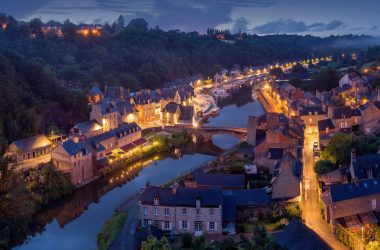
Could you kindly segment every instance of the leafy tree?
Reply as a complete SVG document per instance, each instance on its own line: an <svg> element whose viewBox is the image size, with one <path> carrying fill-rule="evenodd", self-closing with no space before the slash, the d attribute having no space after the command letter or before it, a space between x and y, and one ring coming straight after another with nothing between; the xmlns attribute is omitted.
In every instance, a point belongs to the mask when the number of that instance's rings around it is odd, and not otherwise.
<svg viewBox="0 0 380 250"><path fill-rule="evenodd" d="M368 250L376 250L380 249L380 242L378 241L371 241L366 245L365 249Z"/></svg>
<svg viewBox="0 0 380 250"><path fill-rule="evenodd" d="M153 237L149 237L147 240L147 241L142 242L141 250L167 250L171 249L169 244L168 240L164 237L159 240L156 239L158 238Z"/></svg>
<svg viewBox="0 0 380 250"><path fill-rule="evenodd" d="M350 155L354 136L350 134L346 134L342 132L337 132L332 138L325 150L322 151L321 155L321 159L328 160L333 164L336 165L342 164L345 165L349 165L350 161Z"/></svg>
<svg viewBox="0 0 380 250"><path fill-rule="evenodd" d="M137 19L132 19L127 26L127 29L134 29L143 31L147 31L148 29L148 23L142 18L135 18Z"/></svg>
<svg viewBox="0 0 380 250"><path fill-rule="evenodd" d="M221 243L220 249L223 250L236 250L238 249L236 244L234 240L231 238L225 238Z"/></svg>
<svg viewBox="0 0 380 250"><path fill-rule="evenodd" d="M334 69L330 67L326 67L328 68L321 69L323 70L318 74L315 76L313 84L316 89L321 90L331 90L331 89L339 86L339 77L338 72Z"/></svg>
<svg viewBox="0 0 380 250"><path fill-rule="evenodd" d="M326 160L318 159L320 160L316 161L313 168L315 173L317 173L317 175L322 175L332 171L336 169L336 167L330 160Z"/></svg>
<svg viewBox="0 0 380 250"><path fill-rule="evenodd" d="M183 234L181 239L182 243L182 247L185 248L191 248L192 244L192 238L191 234L187 233L186 233L184 234Z"/></svg>

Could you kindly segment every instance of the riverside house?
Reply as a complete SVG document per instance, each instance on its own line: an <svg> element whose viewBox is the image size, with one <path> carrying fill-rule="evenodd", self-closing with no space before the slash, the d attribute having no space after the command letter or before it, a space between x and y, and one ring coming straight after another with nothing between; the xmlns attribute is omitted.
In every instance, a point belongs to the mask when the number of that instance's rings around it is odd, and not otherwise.
<svg viewBox="0 0 380 250"><path fill-rule="evenodd" d="M5 151L5 156L10 156L14 158L18 166L22 168L22 169L26 169L38 166L40 164L48 163L51 159L51 155L52 143L45 135L39 135L30 137L15 141L10 144L6 152Z"/></svg>

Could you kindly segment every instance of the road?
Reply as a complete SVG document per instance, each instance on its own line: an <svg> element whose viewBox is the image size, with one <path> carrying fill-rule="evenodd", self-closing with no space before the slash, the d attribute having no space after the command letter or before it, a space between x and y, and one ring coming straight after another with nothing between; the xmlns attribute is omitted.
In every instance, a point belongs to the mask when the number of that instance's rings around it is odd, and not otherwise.
<svg viewBox="0 0 380 250"><path fill-rule="evenodd" d="M305 136L303 154L303 190L304 190L302 198L301 206L302 212L302 216L307 226L313 230L322 238L334 249L348 249L342 243L337 240L331 231L331 229L327 222L322 219L321 208L319 202L318 188L318 184L316 175L313 170L314 159L313 154L313 143L318 140L318 133L315 128L309 127L305 129Z"/></svg>

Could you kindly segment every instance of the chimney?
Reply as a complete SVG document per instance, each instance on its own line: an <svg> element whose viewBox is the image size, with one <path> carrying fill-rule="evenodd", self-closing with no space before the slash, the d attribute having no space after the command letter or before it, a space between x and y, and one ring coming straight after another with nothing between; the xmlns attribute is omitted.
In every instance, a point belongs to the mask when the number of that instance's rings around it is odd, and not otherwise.
<svg viewBox="0 0 380 250"><path fill-rule="evenodd" d="M177 189L179 186L179 185L176 181L173 185L172 189L172 193L175 194L176 194L177 190Z"/></svg>
<svg viewBox="0 0 380 250"><path fill-rule="evenodd" d="M354 165L356 161L356 153L355 149L352 149L351 153L351 157L350 172L352 181L355 181L357 179L355 174Z"/></svg>
<svg viewBox="0 0 380 250"><path fill-rule="evenodd" d="M256 136L257 124L257 120L255 116L250 116L248 117L247 134L247 143L252 146L256 146Z"/></svg>

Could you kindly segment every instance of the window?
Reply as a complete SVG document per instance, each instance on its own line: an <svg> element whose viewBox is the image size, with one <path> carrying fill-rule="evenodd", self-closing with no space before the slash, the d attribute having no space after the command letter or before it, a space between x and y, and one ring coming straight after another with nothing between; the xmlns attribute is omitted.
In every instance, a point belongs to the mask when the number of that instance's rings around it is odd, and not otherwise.
<svg viewBox="0 0 380 250"><path fill-rule="evenodd" d="M215 222L211 221L209 223L209 229L210 231L214 231L215 229Z"/></svg>
<svg viewBox="0 0 380 250"><path fill-rule="evenodd" d="M376 210L377 206L377 202L376 199L372 199L372 210Z"/></svg>
<svg viewBox="0 0 380 250"><path fill-rule="evenodd" d="M155 220L153 224L155 227L159 228L159 221L157 220Z"/></svg>
<svg viewBox="0 0 380 250"><path fill-rule="evenodd" d="M158 205L159 203L159 198L154 198L154 205Z"/></svg>
<svg viewBox="0 0 380 250"><path fill-rule="evenodd" d="M187 215L187 210L188 209L184 208L183 207L182 212L183 215Z"/></svg>
<svg viewBox="0 0 380 250"><path fill-rule="evenodd" d="M164 214L165 216L169 216L169 208L165 208L164 210Z"/></svg>
<svg viewBox="0 0 380 250"><path fill-rule="evenodd" d="M154 209L154 215L157 216L159 215L158 209L156 206Z"/></svg>
<svg viewBox="0 0 380 250"><path fill-rule="evenodd" d="M201 211L198 207L196 210L196 214L199 215L201 214Z"/></svg>
<svg viewBox="0 0 380 250"><path fill-rule="evenodd" d="M182 221L182 229L188 229L188 221Z"/></svg>
<svg viewBox="0 0 380 250"><path fill-rule="evenodd" d="M164 224L164 229L170 229L170 222L169 221L165 221Z"/></svg>
<svg viewBox="0 0 380 250"><path fill-rule="evenodd" d="M215 209L211 208L210 207L209 212L210 215L214 215L214 210Z"/></svg>
<svg viewBox="0 0 380 250"><path fill-rule="evenodd" d="M147 207L143 207L143 213L144 215L148 215L148 208Z"/></svg>
<svg viewBox="0 0 380 250"><path fill-rule="evenodd" d="M201 202L198 198L196 201L196 206L199 207L200 207L200 204Z"/></svg>
<svg viewBox="0 0 380 250"><path fill-rule="evenodd" d="M195 221L194 224L195 231L202 231L202 221Z"/></svg>

